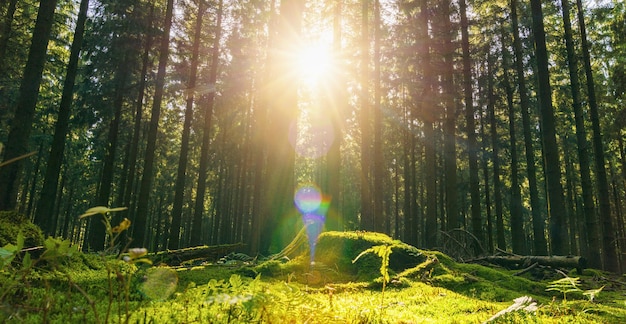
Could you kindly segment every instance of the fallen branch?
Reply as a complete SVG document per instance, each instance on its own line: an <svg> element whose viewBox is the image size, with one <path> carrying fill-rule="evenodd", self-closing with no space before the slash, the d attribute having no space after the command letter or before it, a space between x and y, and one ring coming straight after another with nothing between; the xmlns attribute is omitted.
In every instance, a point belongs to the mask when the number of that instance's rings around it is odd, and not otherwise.
<svg viewBox="0 0 626 324"><path fill-rule="evenodd" d="M170 266L178 266L185 262L196 260L216 261L220 258L230 253L241 249L245 245L242 243L237 243L235 244L228 244L212 246L201 246L175 250L170 250L159 252L152 256L151 258L154 264L164 263Z"/></svg>
<svg viewBox="0 0 626 324"><path fill-rule="evenodd" d="M530 271L535 268L540 264L536 262L530 266L522 270L515 273L514 276L519 276L529 271Z"/></svg>
<svg viewBox="0 0 626 324"><path fill-rule="evenodd" d="M586 267L586 259L580 256L516 256L509 255L505 256L488 256L472 260L473 261L484 261L506 267L510 269L517 269L531 267L535 262L539 265L557 268L576 268L579 273Z"/></svg>

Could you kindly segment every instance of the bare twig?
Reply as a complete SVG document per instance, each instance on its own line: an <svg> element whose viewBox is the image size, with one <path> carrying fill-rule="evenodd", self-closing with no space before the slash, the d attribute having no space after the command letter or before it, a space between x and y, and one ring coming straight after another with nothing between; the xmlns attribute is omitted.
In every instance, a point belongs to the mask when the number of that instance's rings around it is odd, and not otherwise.
<svg viewBox="0 0 626 324"><path fill-rule="evenodd" d="M34 151L24 155L16 157L0 163L0 167L2 167L19 160L27 158L36 154L37 152L38 151Z"/></svg>

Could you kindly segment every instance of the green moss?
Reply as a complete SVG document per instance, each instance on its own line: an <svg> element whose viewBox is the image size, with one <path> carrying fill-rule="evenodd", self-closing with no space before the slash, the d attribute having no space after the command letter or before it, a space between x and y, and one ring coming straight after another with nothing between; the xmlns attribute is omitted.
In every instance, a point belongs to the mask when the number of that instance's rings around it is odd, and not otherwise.
<svg viewBox="0 0 626 324"><path fill-rule="evenodd" d="M34 224L25 216L15 211L0 211L0 247L10 243L11 244L16 244L17 236L20 232L24 235L25 241L25 247L30 247L41 246L44 240L44 236L40 228Z"/></svg>

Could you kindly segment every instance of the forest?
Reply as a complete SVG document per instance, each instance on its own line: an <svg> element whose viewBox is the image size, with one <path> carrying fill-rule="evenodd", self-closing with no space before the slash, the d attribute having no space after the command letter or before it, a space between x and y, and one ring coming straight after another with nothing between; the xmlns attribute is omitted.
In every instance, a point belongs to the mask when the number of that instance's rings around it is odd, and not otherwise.
<svg viewBox="0 0 626 324"><path fill-rule="evenodd" d="M63 0L53 1L3 0L0 41L0 138L3 161L0 170L0 210L19 210L49 235L67 238L84 250L99 251L106 245L104 223L76 217L92 206L127 207L111 221L131 220L131 245L157 251L201 245L244 243L249 253L266 255L282 250L304 223L317 222L332 230L361 230L381 232L419 247L456 250L458 243L470 248L468 257L504 250L523 255L582 255L592 267L617 272L626 269L625 197L626 161L623 139L626 116L625 28L626 9L621 1L509 1L247 1Z"/></svg>
<svg viewBox="0 0 626 324"><path fill-rule="evenodd" d="M39 258L49 263L72 250L116 255L131 263L142 259L145 251L158 253L202 246L237 246L237 251L261 258L282 254L306 229L312 264L319 233L379 233L417 248L446 253L429 259L469 261L501 253L522 256L581 256L590 268L617 274L626 272L626 7L621 0L439 0L0 0L0 210L5 233L10 219L33 224L49 241L37 241L47 249ZM1 251L4 269L30 240L21 234ZM381 257L382 295L389 281L385 261L400 252L362 245L363 249ZM243 287L233 275L221 288ZM22 256L25 268L31 269L31 258ZM70 290L83 291L70 279ZM354 264L362 254L351 255Z"/></svg>

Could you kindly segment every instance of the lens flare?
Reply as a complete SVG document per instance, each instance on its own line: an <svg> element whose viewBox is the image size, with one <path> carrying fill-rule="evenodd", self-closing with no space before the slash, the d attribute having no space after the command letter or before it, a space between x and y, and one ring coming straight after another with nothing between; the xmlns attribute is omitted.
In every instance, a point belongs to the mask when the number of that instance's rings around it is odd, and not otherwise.
<svg viewBox="0 0 626 324"><path fill-rule="evenodd" d="M322 196L319 190L315 186L309 185L298 188L294 196L294 201L296 206L301 213L304 214L310 213L316 211L320 207L322 200Z"/></svg>
<svg viewBox="0 0 626 324"><path fill-rule="evenodd" d="M322 231L330 204L330 198L322 194L320 190L315 185L307 185L299 187L294 196L294 202L298 209L302 215L302 219L306 229L310 251L310 260L311 264L314 264L315 251L318 238Z"/></svg>

